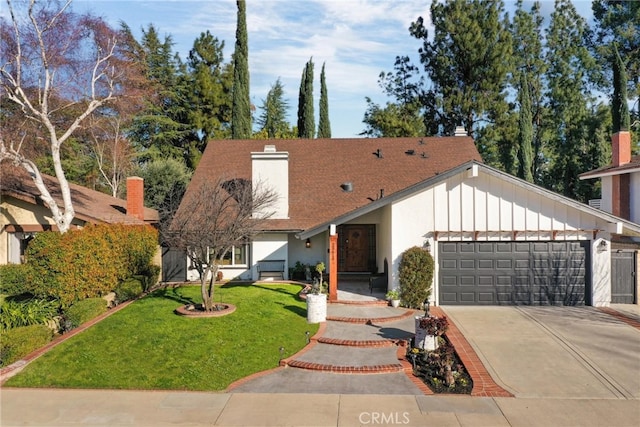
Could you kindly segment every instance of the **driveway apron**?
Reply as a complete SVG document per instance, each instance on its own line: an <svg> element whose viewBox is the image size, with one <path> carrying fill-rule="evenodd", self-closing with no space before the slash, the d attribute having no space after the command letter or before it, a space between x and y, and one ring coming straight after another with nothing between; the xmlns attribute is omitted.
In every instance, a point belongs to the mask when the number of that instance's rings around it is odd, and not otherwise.
<svg viewBox="0 0 640 427"><path fill-rule="evenodd" d="M458 327L470 343L497 383L518 397L629 399L640 398L640 331L593 307L491 307L445 306L443 310Z"/></svg>

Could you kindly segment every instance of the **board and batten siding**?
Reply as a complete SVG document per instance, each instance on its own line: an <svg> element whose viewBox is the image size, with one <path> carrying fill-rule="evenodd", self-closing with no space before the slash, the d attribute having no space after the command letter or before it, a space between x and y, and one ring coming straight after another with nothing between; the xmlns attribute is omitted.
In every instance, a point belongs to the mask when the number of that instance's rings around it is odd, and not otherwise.
<svg viewBox="0 0 640 427"><path fill-rule="evenodd" d="M422 246L429 240L432 253L438 263L437 241L461 241L488 240L511 241L591 240L591 279L594 286L592 298L593 305L606 305L610 299L609 283L610 279L609 252L598 252L595 247L602 239L610 241L609 224L595 216L567 204L562 200L532 191L525 186L481 171L474 177L465 171L447 178L421 191L394 202L392 206L392 267L394 286L397 286L397 272L402 252L411 246ZM431 298L436 298L438 292L435 288ZM437 275L433 282L438 284Z"/></svg>

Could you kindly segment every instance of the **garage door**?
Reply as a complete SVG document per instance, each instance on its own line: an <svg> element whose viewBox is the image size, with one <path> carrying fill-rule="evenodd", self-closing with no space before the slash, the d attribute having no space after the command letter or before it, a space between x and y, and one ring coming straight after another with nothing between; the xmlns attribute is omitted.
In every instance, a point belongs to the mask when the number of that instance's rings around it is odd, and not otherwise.
<svg viewBox="0 0 640 427"><path fill-rule="evenodd" d="M441 305L584 305L588 287L588 265L587 252L588 241L576 241L524 242L520 241L476 242L439 242L439 299Z"/></svg>

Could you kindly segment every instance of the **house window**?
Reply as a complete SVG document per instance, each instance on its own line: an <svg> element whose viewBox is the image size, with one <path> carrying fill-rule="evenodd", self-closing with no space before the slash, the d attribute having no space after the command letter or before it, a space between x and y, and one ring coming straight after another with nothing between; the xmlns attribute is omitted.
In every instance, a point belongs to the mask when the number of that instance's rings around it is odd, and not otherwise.
<svg viewBox="0 0 640 427"><path fill-rule="evenodd" d="M9 242L8 259L8 263L20 264L24 262L24 258L25 252L29 242L34 238L34 233L16 232L14 233L8 233Z"/></svg>
<svg viewBox="0 0 640 427"><path fill-rule="evenodd" d="M248 253L248 245L243 245L241 246L234 246L220 261L220 266L246 266L248 263L247 255Z"/></svg>

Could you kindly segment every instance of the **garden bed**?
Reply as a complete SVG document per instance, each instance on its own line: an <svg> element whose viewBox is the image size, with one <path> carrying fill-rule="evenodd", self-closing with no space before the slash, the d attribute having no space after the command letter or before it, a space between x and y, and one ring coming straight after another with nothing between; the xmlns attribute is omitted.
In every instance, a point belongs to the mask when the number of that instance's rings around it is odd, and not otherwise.
<svg viewBox="0 0 640 427"><path fill-rule="evenodd" d="M439 347L433 351L429 351L413 347L409 349L406 356L408 361L413 364L414 368L413 372L415 376L419 378L435 393L470 394L473 388L473 383L472 379L465 368L451 343L444 336L439 338Z"/></svg>

